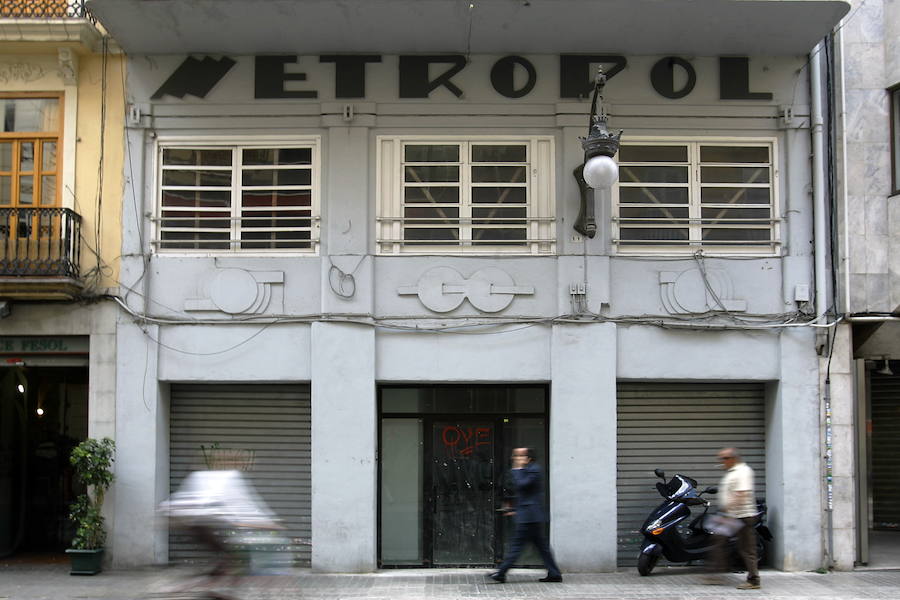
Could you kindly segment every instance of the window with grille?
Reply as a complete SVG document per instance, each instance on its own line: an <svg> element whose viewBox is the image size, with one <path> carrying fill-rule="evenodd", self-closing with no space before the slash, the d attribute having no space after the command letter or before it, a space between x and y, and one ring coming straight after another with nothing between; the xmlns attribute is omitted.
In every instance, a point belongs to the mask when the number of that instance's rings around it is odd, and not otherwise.
<svg viewBox="0 0 900 600"><path fill-rule="evenodd" d="M389 137L379 137L377 203L379 252L383 254L416 253L514 253L547 254L555 251L555 230L553 208L553 139L548 137L484 138L449 138Z"/></svg>
<svg viewBox="0 0 900 600"><path fill-rule="evenodd" d="M641 252L655 253L708 251L712 253L776 253L778 242L776 196L775 141L730 141L658 142L628 141L621 144L618 156L620 177L614 193L614 239L618 253Z"/></svg>
<svg viewBox="0 0 900 600"><path fill-rule="evenodd" d="M318 140L295 144L239 145L163 144L159 150L159 195L154 244L159 251L316 252L318 243Z"/></svg>

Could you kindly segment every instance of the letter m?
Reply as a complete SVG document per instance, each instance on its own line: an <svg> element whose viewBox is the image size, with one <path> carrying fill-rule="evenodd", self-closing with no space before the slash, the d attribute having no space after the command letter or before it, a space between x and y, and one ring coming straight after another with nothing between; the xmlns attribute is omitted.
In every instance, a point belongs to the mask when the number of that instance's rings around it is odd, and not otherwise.
<svg viewBox="0 0 900 600"><path fill-rule="evenodd" d="M181 98L188 94L203 99L210 91L236 63L232 58L222 57L219 61L207 56L200 60L188 56L153 95L151 99L159 99L166 95Z"/></svg>

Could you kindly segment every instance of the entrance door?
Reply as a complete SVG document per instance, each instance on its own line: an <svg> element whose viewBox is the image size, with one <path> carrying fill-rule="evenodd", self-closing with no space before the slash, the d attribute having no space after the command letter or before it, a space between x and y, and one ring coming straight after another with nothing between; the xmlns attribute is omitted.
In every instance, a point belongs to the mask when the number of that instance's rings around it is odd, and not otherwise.
<svg viewBox="0 0 900 600"><path fill-rule="evenodd" d="M514 528L513 518L502 516L497 509L514 494L509 481L511 448L530 446L536 450L539 462L546 469L548 464L547 389L544 385L525 384L521 385L443 385L427 386L387 385L380 387L379 502L379 567L411 567L490 566L498 564ZM530 550L521 557L520 566L540 565L538 555ZM545 496L549 499L546 479Z"/></svg>
<svg viewBox="0 0 900 600"><path fill-rule="evenodd" d="M493 423L485 420L433 421L432 428L432 459L431 464L433 565L438 566L478 564L491 564L494 558L495 518L495 476L494 461L495 433Z"/></svg>
<svg viewBox="0 0 900 600"><path fill-rule="evenodd" d="M69 460L72 449L87 436L88 414L88 372L87 368L14 366L0 368L0 557L20 552L60 552L69 546L75 530L68 518L69 506L84 489L74 478Z"/></svg>

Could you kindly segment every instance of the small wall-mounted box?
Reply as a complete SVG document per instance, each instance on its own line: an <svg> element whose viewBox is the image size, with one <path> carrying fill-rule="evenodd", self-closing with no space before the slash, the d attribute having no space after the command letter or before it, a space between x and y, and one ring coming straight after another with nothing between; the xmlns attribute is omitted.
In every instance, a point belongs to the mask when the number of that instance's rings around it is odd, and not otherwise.
<svg viewBox="0 0 900 600"><path fill-rule="evenodd" d="M794 302L810 302L810 286L807 284L796 284L794 290Z"/></svg>

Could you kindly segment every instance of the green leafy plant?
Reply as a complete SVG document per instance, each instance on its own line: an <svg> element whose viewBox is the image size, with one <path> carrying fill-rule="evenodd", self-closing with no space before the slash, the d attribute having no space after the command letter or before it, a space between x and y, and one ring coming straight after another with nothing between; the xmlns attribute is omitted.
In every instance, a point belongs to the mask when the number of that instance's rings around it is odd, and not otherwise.
<svg viewBox="0 0 900 600"><path fill-rule="evenodd" d="M87 486L87 491L79 497L71 506L70 518L77 524L76 533L71 546L76 549L96 549L104 546L106 535L104 520L101 511L105 494L114 478L111 468L114 458L115 442L108 437L101 440L90 438L85 440L72 451L70 461L74 468L77 479Z"/></svg>

